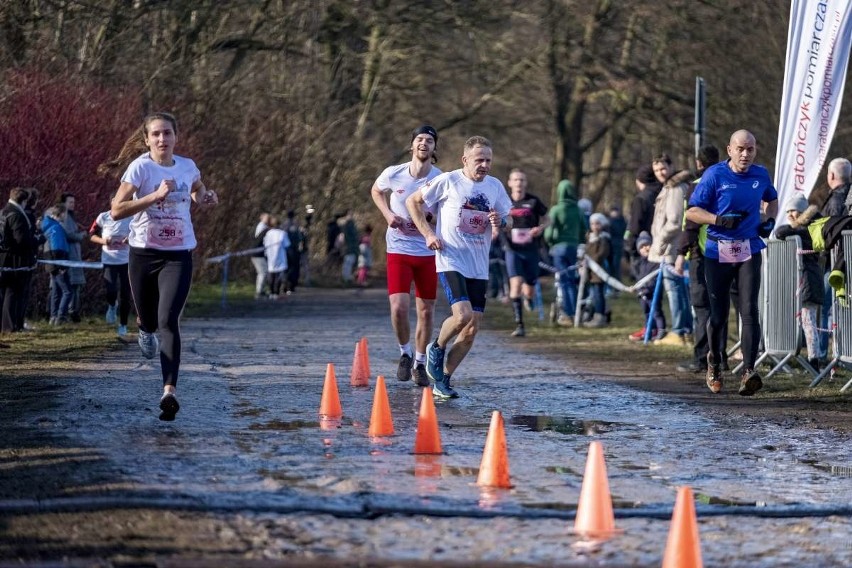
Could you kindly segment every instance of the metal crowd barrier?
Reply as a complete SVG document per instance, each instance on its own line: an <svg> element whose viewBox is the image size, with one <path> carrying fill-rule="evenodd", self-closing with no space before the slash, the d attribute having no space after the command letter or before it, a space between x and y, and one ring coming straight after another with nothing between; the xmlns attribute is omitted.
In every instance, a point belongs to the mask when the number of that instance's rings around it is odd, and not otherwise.
<svg viewBox="0 0 852 568"><path fill-rule="evenodd" d="M764 350L755 363L755 368L767 359L771 359L775 364L765 378L771 377L790 361L795 359L812 374L817 375L803 355L799 354L801 346L800 320L801 298L799 291L799 284L803 274L802 258L799 252L802 248L801 239L797 236L792 236L783 241L774 239L768 240L764 256L760 303L761 309L761 324Z"/></svg>
<svg viewBox="0 0 852 568"><path fill-rule="evenodd" d="M843 252L846 263L846 289L847 293L843 301L835 295L833 300L832 313L834 324L832 338L833 358L826 367L813 381L810 386L815 386L839 364L848 367L852 367L852 304L849 297L850 283L850 267L852 267L852 231L842 231ZM833 267L836 257L839 253L838 247L834 248L831 257ZM839 391L844 392L852 386L852 378Z"/></svg>

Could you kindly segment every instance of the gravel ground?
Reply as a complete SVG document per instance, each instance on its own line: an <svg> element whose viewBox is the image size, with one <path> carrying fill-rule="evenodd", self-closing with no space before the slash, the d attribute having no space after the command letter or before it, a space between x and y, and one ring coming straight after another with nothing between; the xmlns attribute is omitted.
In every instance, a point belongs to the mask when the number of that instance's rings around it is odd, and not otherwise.
<svg viewBox="0 0 852 568"><path fill-rule="evenodd" d="M619 372L604 377L601 363L531 353L523 343L510 344L504 331L483 333L457 377L463 399L437 406L445 453L420 470L411 453L420 392L388 378L397 435L382 445L364 435L374 392L347 387L354 343L361 337L369 338L373 374L394 375L396 356L382 290L306 290L279 303L261 305L239 318L185 320L180 414L174 423L158 422L159 365L142 360L134 346L48 374L0 380L0 427L5 434L0 453L0 565L58 566L658 566L664 550L674 486L689 484L710 500L699 506L702 549L707 566L830 566L852 564L850 512L831 508L849 502L848 433L841 418L827 430L818 420L823 409L802 405L781 415L730 396L712 401L684 377L668 379ZM622 533L607 543L586 547L570 530L589 439L603 440ZM514 488L504 493L481 492L474 485L489 415L497 407L506 417ZM339 430L321 431L315 414L327 362L335 363L345 417ZM787 511L801 503L819 514L779 517L720 513L711 503L748 504L756 491L747 481L751 475L768 506ZM754 445L726 452L694 444L693 437L711 429L732 442L754 438ZM550 427L530 428L528 417L551 418ZM718 465L724 470L715 478L700 469ZM844 406L829 414L842 417Z"/></svg>

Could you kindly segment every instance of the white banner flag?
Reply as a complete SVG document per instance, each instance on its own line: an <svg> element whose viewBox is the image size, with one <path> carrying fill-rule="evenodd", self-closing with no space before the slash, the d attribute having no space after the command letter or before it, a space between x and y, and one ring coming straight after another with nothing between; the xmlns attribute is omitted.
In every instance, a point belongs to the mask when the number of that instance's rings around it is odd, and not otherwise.
<svg viewBox="0 0 852 568"><path fill-rule="evenodd" d="M828 157L829 148L839 116L852 41L852 2L848 0L792 0L777 148L775 182L779 197L779 207L783 208L788 198L794 195L809 196ZM778 216L784 218L783 209Z"/></svg>

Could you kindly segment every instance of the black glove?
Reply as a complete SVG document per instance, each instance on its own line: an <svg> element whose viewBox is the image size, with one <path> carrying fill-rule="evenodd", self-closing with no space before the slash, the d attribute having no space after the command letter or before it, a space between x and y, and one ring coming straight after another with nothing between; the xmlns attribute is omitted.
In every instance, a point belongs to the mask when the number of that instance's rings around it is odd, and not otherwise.
<svg viewBox="0 0 852 568"><path fill-rule="evenodd" d="M763 238L768 238L774 229L775 227L775 218L769 218L758 226L758 235Z"/></svg>
<svg viewBox="0 0 852 568"><path fill-rule="evenodd" d="M731 212L721 216L717 215L714 224L723 228L731 230L735 230L741 223L745 217L744 213L736 212Z"/></svg>

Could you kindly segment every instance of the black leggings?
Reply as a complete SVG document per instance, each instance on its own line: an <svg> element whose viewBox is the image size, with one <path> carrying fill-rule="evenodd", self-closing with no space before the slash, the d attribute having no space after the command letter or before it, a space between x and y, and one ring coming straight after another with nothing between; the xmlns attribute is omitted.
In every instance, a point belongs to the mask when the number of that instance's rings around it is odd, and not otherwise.
<svg viewBox="0 0 852 568"><path fill-rule="evenodd" d="M105 264L104 267L103 277L106 285L106 295L107 303L111 306L118 304L119 323L126 326L128 322L128 317L130 310L130 289L128 269L128 264Z"/></svg>
<svg viewBox="0 0 852 568"><path fill-rule="evenodd" d="M730 308L731 284L736 282L742 327L741 336L741 349L743 356L744 369L750 370L754 367L760 340L760 330L758 297L761 279L761 270L762 260L761 253L756 253L749 260L739 263L721 263L716 259L704 258L704 272L710 304L710 316L707 326L711 359L714 364L720 364L723 360L723 353L726 347L726 334Z"/></svg>
<svg viewBox="0 0 852 568"><path fill-rule="evenodd" d="M192 258L191 251L164 251L131 247L129 262L129 280L140 329L150 333L160 331L160 358L164 385L176 386L181 356L181 347L179 319L190 291L192 275Z"/></svg>

